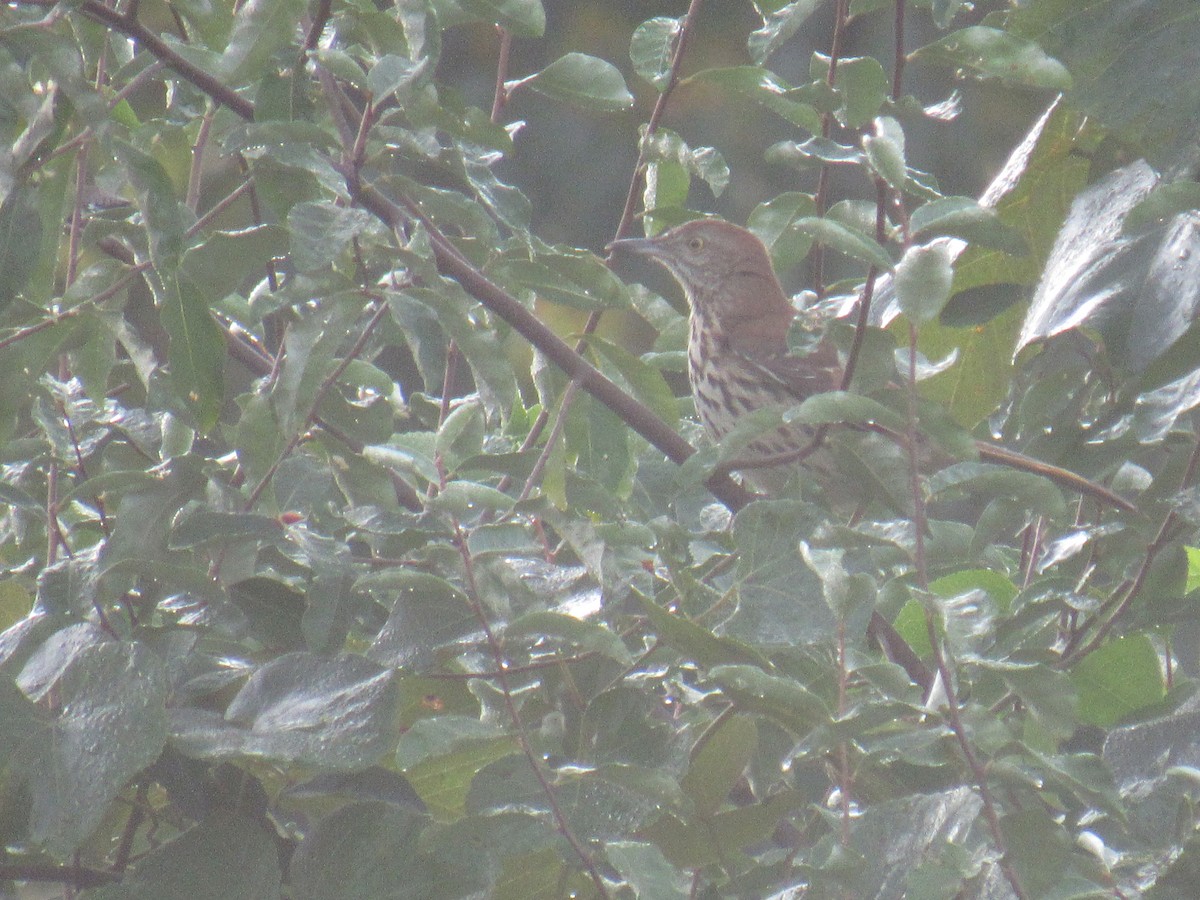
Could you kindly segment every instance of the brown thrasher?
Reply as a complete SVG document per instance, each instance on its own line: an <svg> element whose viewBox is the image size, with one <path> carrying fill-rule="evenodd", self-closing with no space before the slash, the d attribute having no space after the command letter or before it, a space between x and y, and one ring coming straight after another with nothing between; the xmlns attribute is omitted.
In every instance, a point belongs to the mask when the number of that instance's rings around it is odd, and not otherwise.
<svg viewBox="0 0 1200 900"><path fill-rule="evenodd" d="M765 407L792 407L813 394L838 389L842 371L835 348L826 340L805 356L789 354L787 335L796 311L780 286L765 245L750 231L722 220L698 219L651 237L613 241L607 249L627 251L650 258L667 269L683 289L691 311L688 350L689 379L696 410L710 438L716 442L729 433L745 413ZM757 438L740 453L738 461L754 482L769 493L776 493L795 466L797 458L816 448L812 428L789 426ZM981 459L1036 473L1128 511L1134 507L1122 497L1078 474L978 440L974 445ZM805 458L805 465L831 475L831 459ZM781 465L769 468L772 459L780 458Z"/></svg>
<svg viewBox="0 0 1200 900"><path fill-rule="evenodd" d="M682 287L690 308L688 355L689 380L696 411L710 439L717 442L730 432L744 414L766 407L788 408L812 395L838 389L841 372L837 352L830 342L822 342L808 355L790 355L787 336L796 311L782 289L764 244L748 230L724 221L703 219L690 222L651 238L618 240L609 245L609 250L623 250L647 257L664 266ZM813 429L795 426L782 428L756 438L739 453L738 462L757 486L775 494L793 469L798 456L815 447ZM756 464L776 458L787 459L788 465L759 468ZM826 470L811 457L805 463Z"/></svg>

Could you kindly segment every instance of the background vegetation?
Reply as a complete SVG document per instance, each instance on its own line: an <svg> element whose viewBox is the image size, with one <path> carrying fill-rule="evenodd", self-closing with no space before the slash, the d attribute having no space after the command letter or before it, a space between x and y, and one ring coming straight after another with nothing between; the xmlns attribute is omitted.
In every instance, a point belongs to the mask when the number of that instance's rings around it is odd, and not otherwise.
<svg viewBox="0 0 1200 900"><path fill-rule="evenodd" d="M46 881L57 895L116 898L1194 897L1200 709L1196 701L1200 362L1197 146L1200 10L1192 0L828 0L638 3L515 0L15 1L0 10L0 560L0 878L7 896ZM876 420L938 448L947 465L918 477L901 453L845 455L865 497L855 515L818 490L758 499L722 472L737 446L703 446L684 376L685 311L674 287L648 271L613 273L598 253L608 239L693 218L697 209L749 224L767 243L809 326L860 352L853 393L821 396L786 414L807 423ZM906 669L887 661L866 635L872 612L892 621L922 659ZM971 438L1000 443L1062 468L1030 473L978 459Z"/></svg>

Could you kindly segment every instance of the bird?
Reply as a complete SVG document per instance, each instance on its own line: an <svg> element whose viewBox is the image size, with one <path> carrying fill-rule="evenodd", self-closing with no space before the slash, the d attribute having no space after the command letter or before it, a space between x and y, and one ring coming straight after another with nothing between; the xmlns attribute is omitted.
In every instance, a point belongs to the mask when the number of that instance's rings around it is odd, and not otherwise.
<svg viewBox="0 0 1200 900"><path fill-rule="evenodd" d="M834 344L824 339L805 354L791 353L787 337L797 311L782 288L765 244L749 230L720 219L697 219L648 238L630 238L612 242L607 249L647 257L665 268L682 288L689 307L688 378L696 412L709 439L718 444L749 413L766 408L789 409L812 395L839 389L842 370ZM833 474L828 454L814 454L825 434L806 426L793 424L758 435L743 448L729 468L742 469L754 485L771 496L781 493L801 456L810 472L820 471L827 481Z"/></svg>
<svg viewBox="0 0 1200 900"><path fill-rule="evenodd" d="M686 222L651 237L618 239L607 245L608 252L625 252L650 259L667 270L682 289L689 307L688 377L696 412L710 440L720 442L746 414L765 408L791 408L815 394L840 389L844 372L837 350L827 338L805 353L791 352L787 336L798 311L783 290L765 244L750 230L721 219L703 218ZM862 493L864 486L853 471L839 471L838 457L849 458L826 445L829 431L802 425L786 425L753 439L729 468L742 468L755 486L769 495L779 494L800 462L831 490ZM981 459L1044 476L1126 511L1135 511L1131 502L1083 476L984 441L975 441L975 450ZM893 445L905 437L869 423L841 430L859 439L889 435ZM923 466L928 467L932 451L927 442L920 448Z"/></svg>

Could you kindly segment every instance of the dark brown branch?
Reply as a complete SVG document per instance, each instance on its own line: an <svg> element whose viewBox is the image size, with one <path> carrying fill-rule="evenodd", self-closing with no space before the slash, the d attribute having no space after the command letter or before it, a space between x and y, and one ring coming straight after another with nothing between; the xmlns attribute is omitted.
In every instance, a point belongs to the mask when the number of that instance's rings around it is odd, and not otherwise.
<svg viewBox="0 0 1200 900"><path fill-rule="evenodd" d="M71 885L79 889L87 889L121 881L120 875L101 869L87 868L76 865L34 865L6 864L0 866L0 881L51 882Z"/></svg>
<svg viewBox="0 0 1200 900"><path fill-rule="evenodd" d="M691 0L682 22L669 65L668 82L658 97L647 125L621 216L613 240L626 237L632 224L637 198L641 193L645 182L646 154L649 138L656 133L670 97L678 83L679 73L687 43L697 17L702 0ZM546 444L522 491L522 496L528 496L548 461L555 442L551 438ZM549 420L549 411L543 407L520 448L524 451L535 445ZM588 338L600 325L602 310L595 310L589 316L574 349L576 354L583 354ZM564 392L557 414L558 419L553 430L559 431L578 390L578 382L572 381ZM611 254L606 262L611 265ZM507 486L502 482L501 490Z"/></svg>
<svg viewBox="0 0 1200 900"><path fill-rule="evenodd" d="M94 20L138 42L151 54L217 102L227 107L244 119L253 120L254 106L252 102L241 96L213 75L185 59L172 49L156 34L134 18L110 8L95 0L83 0L78 9ZM54 7L57 0L19 0L19 5Z"/></svg>
<svg viewBox="0 0 1200 900"><path fill-rule="evenodd" d="M392 228L400 227L406 218L420 220L429 236L439 268L487 308L502 319L569 376L578 379L582 387L603 403L676 464L681 464L695 452L694 448L647 407L629 395L578 354L518 301L486 276L458 252L450 240L425 216L416 203L401 198L399 205L370 186L349 177L348 185L354 199ZM756 496L722 474L706 481L710 491L733 511L744 506Z"/></svg>

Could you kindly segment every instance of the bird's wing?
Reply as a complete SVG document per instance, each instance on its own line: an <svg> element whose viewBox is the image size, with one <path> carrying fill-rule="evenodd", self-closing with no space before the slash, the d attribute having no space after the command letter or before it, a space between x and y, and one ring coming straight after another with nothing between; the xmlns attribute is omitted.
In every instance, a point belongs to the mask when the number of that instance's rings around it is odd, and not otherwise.
<svg viewBox="0 0 1200 900"><path fill-rule="evenodd" d="M784 354L760 358L755 361L792 396L800 401L816 394L836 390L840 385L841 370L836 351L831 344L823 343L812 352L804 355Z"/></svg>

